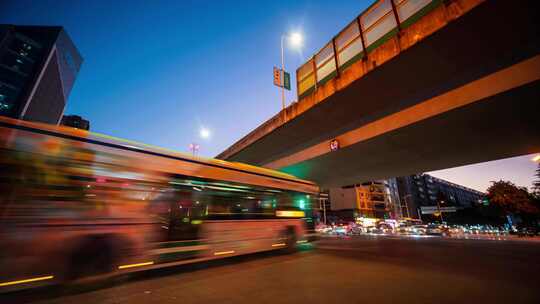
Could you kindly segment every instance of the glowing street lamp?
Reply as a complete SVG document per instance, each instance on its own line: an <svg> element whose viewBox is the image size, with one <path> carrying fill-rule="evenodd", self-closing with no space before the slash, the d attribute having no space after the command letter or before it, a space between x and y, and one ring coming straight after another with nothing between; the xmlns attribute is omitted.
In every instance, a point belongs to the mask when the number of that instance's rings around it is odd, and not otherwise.
<svg viewBox="0 0 540 304"><path fill-rule="evenodd" d="M211 133L209 129L205 128L201 128L199 132L200 137L204 139L208 139L211 135Z"/></svg>
<svg viewBox="0 0 540 304"><path fill-rule="evenodd" d="M295 48L299 48L302 47L303 43L303 36L298 32L294 32L289 35L289 41L291 46Z"/></svg>

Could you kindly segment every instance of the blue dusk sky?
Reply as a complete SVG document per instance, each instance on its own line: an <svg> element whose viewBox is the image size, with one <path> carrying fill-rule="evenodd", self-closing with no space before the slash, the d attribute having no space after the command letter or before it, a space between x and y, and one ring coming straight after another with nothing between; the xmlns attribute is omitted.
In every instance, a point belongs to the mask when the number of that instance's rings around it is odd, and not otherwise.
<svg viewBox="0 0 540 304"><path fill-rule="evenodd" d="M294 78L295 69L369 5L372 1L355 0L325 1L199 1L43 0L0 0L0 22L24 25L61 25L65 28L84 58L84 62L68 101L66 114L78 114L90 120L92 131L186 152L191 142L200 144L200 155L214 157L281 109L280 91L272 83L272 67L280 65L280 36L285 33L300 31L304 34L305 42L301 51L285 48L285 66ZM536 166L531 160L531 155L511 159L433 172L436 176L483 191L491 180L509 179L523 186L530 186ZM202 127L212 132L210 138L202 139L198 134ZM293 91L286 94L288 103L296 98L294 84Z"/></svg>

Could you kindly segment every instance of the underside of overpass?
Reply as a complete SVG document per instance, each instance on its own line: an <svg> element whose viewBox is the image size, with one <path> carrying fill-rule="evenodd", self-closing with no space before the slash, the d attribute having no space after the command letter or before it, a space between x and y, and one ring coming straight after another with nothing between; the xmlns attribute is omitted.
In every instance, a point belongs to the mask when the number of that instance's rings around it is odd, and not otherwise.
<svg viewBox="0 0 540 304"><path fill-rule="evenodd" d="M539 122L540 104L538 98L540 94L540 82L536 81L527 85L421 121L371 138L338 150L283 167L281 170L303 178L314 180L323 186L339 186L356 183L360 181L379 179L464 165L532 153L540 151L540 133Z"/></svg>
<svg viewBox="0 0 540 304"><path fill-rule="evenodd" d="M350 184L365 180L384 178L440 169L521 155L540 151L540 71L539 14L532 1L515 1L494 0L484 2L446 26L315 105L308 110L243 147L218 156L227 160L244 162L282 170L302 178L313 180L325 187ZM330 152L329 141L338 138L341 149Z"/></svg>

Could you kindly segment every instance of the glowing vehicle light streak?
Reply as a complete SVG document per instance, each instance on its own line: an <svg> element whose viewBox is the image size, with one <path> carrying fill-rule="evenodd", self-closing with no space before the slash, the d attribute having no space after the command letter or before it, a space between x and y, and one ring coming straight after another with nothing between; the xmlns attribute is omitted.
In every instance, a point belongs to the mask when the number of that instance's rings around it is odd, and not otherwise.
<svg viewBox="0 0 540 304"><path fill-rule="evenodd" d="M0 283L0 287L8 286L13 285L33 282L47 280L52 279L55 277L51 275L47 276L39 277L27 279L14 281Z"/></svg>
<svg viewBox="0 0 540 304"><path fill-rule="evenodd" d="M277 210L276 212L276 216L279 217L305 217L305 212L303 211L299 211L281 210Z"/></svg>
<svg viewBox="0 0 540 304"><path fill-rule="evenodd" d="M216 256L221 255L231 254L236 252L232 250L228 251L214 252L215 257Z"/></svg>
<svg viewBox="0 0 540 304"><path fill-rule="evenodd" d="M150 262L145 262L141 263L131 264L118 266L118 269L125 269L129 268L145 266L152 265L155 263L152 261L148 261Z"/></svg>

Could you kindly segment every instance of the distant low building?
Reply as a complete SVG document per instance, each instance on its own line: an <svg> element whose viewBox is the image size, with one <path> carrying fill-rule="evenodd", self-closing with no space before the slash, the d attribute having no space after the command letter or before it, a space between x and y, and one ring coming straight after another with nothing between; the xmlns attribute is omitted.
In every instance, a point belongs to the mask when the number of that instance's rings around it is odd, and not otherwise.
<svg viewBox="0 0 540 304"><path fill-rule="evenodd" d="M68 126L76 128L85 130L89 130L90 128L90 123L88 120L84 119L80 116L76 115L64 115L61 120L61 125Z"/></svg>
<svg viewBox="0 0 540 304"><path fill-rule="evenodd" d="M7 25L0 24L0 115L18 119L41 122L52 124L59 124L69 96L83 60L74 44L63 28L59 26L29 26Z"/></svg>
<svg viewBox="0 0 540 304"><path fill-rule="evenodd" d="M330 198L331 210L340 214L345 213L351 213L347 218L365 217L369 218L392 219L397 219L401 218L401 211L399 197L397 193L397 185L395 179L372 181L330 189Z"/></svg>
<svg viewBox="0 0 540 304"><path fill-rule="evenodd" d="M397 186L400 198L403 206L402 211L404 217L408 217L427 220L437 219L439 210L442 210L443 217L447 216L450 218L459 216L460 210L473 207L480 204L485 194L476 190L425 174L414 175L397 178Z"/></svg>

